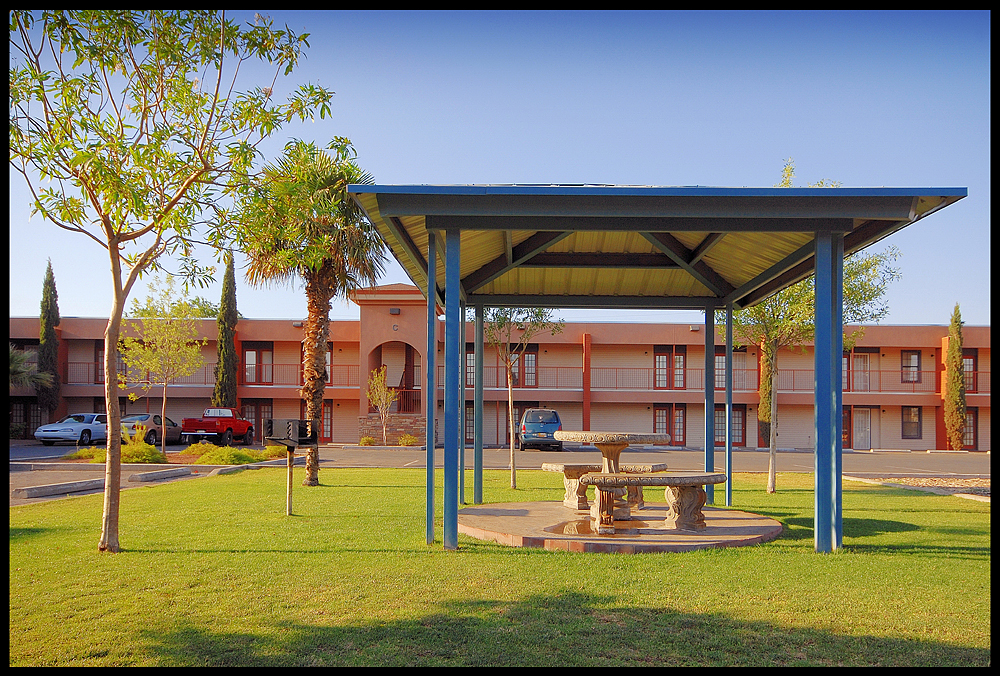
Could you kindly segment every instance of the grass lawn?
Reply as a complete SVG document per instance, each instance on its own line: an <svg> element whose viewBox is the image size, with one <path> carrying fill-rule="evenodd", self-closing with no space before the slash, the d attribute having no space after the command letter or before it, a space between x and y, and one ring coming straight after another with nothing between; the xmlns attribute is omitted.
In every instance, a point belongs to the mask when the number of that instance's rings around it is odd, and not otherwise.
<svg viewBox="0 0 1000 676"><path fill-rule="evenodd" d="M285 472L280 467L122 491L121 554L99 554L101 494L9 508L10 665L265 666L302 665L608 666L615 665L988 665L990 658L990 505L960 498L844 482L844 550L824 556L813 552L811 475L781 474L775 496L764 493L764 475L735 475L734 506L781 520L786 530L778 540L755 547L644 555L577 554L505 547L460 536L456 553L424 544L424 469L322 469L319 488L303 488L297 471L293 517L285 516ZM485 502L562 500L561 478L545 471L522 471L512 492L507 471L485 471ZM650 490L646 500L662 500L662 492Z"/></svg>

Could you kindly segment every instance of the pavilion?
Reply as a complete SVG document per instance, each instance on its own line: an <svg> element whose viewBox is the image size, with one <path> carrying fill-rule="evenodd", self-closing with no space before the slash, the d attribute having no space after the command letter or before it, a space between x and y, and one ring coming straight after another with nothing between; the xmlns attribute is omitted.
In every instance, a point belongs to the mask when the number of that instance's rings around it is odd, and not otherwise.
<svg viewBox="0 0 1000 676"><path fill-rule="evenodd" d="M749 306L815 273L815 550L825 553L842 547L841 484L841 387L843 258L967 196L967 188L749 188L582 185L350 185L348 191L370 219L400 264L428 299L428 346L425 359L426 391L435 392L436 306L445 308L444 503L443 548L457 548L460 452L465 452L462 434L465 306L476 310L474 503L482 503L482 437L483 307L704 309L705 313L705 383L714 383L715 313L726 312L726 419L732 421L732 312ZM433 542L434 406L427 406L427 543ZM714 444L705 442L705 471L714 471ZM715 416L705 415L705 440L715 439ZM731 473L732 437L726 429L726 473ZM705 387L706 412L714 409L715 388ZM727 481L727 505L731 505L731 490Z"/></svg>

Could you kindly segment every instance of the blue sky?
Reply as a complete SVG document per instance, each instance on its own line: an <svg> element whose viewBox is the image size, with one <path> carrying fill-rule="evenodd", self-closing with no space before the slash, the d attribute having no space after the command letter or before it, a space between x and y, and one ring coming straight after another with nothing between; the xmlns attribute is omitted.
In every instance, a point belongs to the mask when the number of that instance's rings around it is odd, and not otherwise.
<svg viewBox="0 0 1000 676"><path fill-rule="evenodd" d="M334 135L352 139L362 164L380 184L587 183L658 185L771 186L778 182L785 158L795 159L797 186L828 178L849 186L968 187L969 197L885 240L901 250L902 279L888 288L889 324L946 324L957 301L967 325L990 324L990 14L986 12L696 12L688 13L560 12L460 13L259 11L295 31L311 33L307 60L278 89L309 81L335 90L332 119L290 128L263 149L272 160L291 135L325 144ZM85 238L60 231L37 216L29 219L28 197L20 175L10 171L10 314L37 315L46 260L51 257L63 316L106 316L112 302L104 250ZM302 318L307 312L300 285L259 290L249 288L237 273L239 310L247 317ZM564 319L699 322L699 312L563 311ZM357 318L357 307L347 303L335 305L332 318ZM409 281L398 265L392 263L382 283ZM222 285L197 292L216 301Z"/></svg>

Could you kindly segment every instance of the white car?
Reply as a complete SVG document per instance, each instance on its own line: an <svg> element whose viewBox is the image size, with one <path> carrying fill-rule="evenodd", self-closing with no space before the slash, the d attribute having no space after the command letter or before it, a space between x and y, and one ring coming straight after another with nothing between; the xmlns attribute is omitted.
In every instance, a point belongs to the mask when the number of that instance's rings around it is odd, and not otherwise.
<svg viewBox="0 0 1000 676"><path fill-rule="evenodd" d="M58 441L62 441L87 445L95 441L106 441L107 419L107 414L83 413L69 415L55 423L43 425L36 430L34 435L36 440L41 441L44 446L51 446Z"/></svg>

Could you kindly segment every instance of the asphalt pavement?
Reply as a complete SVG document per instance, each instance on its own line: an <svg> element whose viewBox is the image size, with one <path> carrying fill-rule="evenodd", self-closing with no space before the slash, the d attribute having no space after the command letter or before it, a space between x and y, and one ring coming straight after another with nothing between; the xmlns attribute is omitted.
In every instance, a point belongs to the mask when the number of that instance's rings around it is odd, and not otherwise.
<svg viewBox="0 0 1000 676"><path fill-rule="evenodd" d="M843 473L850 476L867 477L930 477L981 478L990 476L990 454L971 452L845 452L843 456ZM10 489L104 478L104 465L58 462L61 457L72 450L73 446L45 447L35 441L10 441ZM422 468L426 466L426 453L422 447L367 447L344 445L320 446L321 470L352 467ZM640 463L665 463L672 471L700 471L705 469L704 453L700 450L652 447L629 447L622 453L621 461ZM567 445L563 452L545 451L515 451L516 468L523 470L539 469L543 463L601 463L601 454L594 447ZM766 472L769 467L767 450L742 450L733 452L733 472ZM814 470L812 453L807 451L782 451L777 454L777 472L810 472ZM509 469L510 450L506 448L489 448L483 450L483 468L488 469ZM155 485L159 481L141 482L129 481L131 475L166 469L175 465L123 466L122 488ZM195 473L182 477L170 477L160 481L188 480L206 476L219 468L208 466L191 466ZM464 453L467 487L471 486L474 458L471 446ZM64 497L68 494L32 498L12 497L10 506ZM715 471L725 471L725 452L716 448L714 466ZM443 449L435 449L435 467L443 467ZM168 452L181 451L185 446L168 446ZM101 492L101 487L71 495Z"/></svg>

